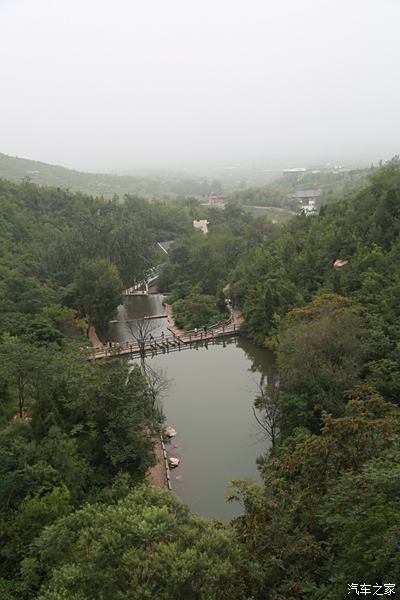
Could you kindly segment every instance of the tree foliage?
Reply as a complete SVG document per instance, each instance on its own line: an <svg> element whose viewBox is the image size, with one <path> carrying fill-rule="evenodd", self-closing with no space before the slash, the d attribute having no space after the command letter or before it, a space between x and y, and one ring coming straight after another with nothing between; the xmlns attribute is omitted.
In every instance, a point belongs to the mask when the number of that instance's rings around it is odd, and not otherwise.
<svg viewBox="0 0 400 600"><path fill-rule="evenodd" d="M58 328L65 334L65 312L60 322L61 310L70 309L77 311L84 317L86 312L94 312L95 319L102 322L107 319L117 300L117 293L143 279L144 272L161 260L156 248L157 241L174 239L192 230L190 208L182 205L148 201L134 196L127 196L123 202L92 197L58 188L41 188L29 182L13 183L0 179L0 332L22 335L35 317L39 319L35 331L42 330L38 335L46 338L50 333L43 330L45 324ZM60 306L58 317L54 311L54 306ZM118 280L117 270L122 283Z"/></svg>
<svg viewBox="0 0 400 600"><path fill-rule="evenodd" d="M376 172L367 187L353 196L324 207L319 216L309 216L301 215L292 220L278 236L268 239L241 258L232 277L231 293L241 307L246 320L245 332L257 342L261 344L276 331L279 320L290 310L311 301L316 294L323 292L340 294L367 308L371 318L370 326L382 345L381 354L391 352L399 335L399 306L396 301L399 286L400 220L400 171L398 166L391 165ZM340 269L334 269L333 264L339 258L349 262Z"/></svg>
<svg viewBox="0 0 400 600"><path fill-rule="evenodd" d="M105 508L96 505L88 506L47 528L33 546L32 557L24 561L23 568L25 586L41 583L38 599L43 600L70 598L100 599L116 598L129 600L187 598L203 600L237 600L246 598L243 582L240 575L244 560L243 553L231 533L218 529L190 514L187 508L170 493L160 492L145 487L137 489L122 500Z"/></svg>
<svg viewBox="0 0 400 600"><path fill-rule="evenodd" d="M252 486L244 482L237 483L232 497L243 502L245 513L233 523L239 536L247 545L249 551L258 561L258 571L263 578L253 596L258 600L272 600L288 597L298 600L308 598L335 600L347 596L347 582L367 579L373 581L395 581L399 573L398 539L399 527L398 510L400 494L397 460L399 449L400 415L398 408L385 402L369 388L365 387L354 391L342 417L325 416L320 436L300 429L282 444L272 458L263 465L263 486Z"/></svg>
<svg viewBox="0 0 400 600"><path fill-rule="evenodd" d="M76 283L78 299L79 303L82 308L82 312L87 315L89 322L94 324L99 332L103 333L107 332L108 323L117 307L121 302L122 284L117 268L108 259L98 259L82 263L79 268L76 275Z"/></svg>
<svg viewBox="0 0 400 600"><path fill-rule="evenodd" d="M208 235L194 231L188 236L183 237L172 247L168 261L164 267L159 280L159 290L171 292L176 320L180 327L187 329L213 324L228 317L222 290L226 287L231 273L240 257L261 241L273 229L270 223L262 219L253 218L238 206L230 205L224 210L211 209L204 215L210 223Z"/></svg>
<svg viewBox="0 0 400 600"><path fill-rule="evenodd" d="M14 573L18 563L26 554L31 543L44 527L80 505L85 500L93 500L102 495L124 474L128 479L128 489L143 480L149 466L153 464L153 438L161 425L159 413L154 405L152 392L138 366L130 371L125 360L95 365L88 362L85 355L77 356L75 350L26 346L22 343L6 341L2 351L8 350L12 343L21 351L17 360L7 372L9 376L8 403L16 408L21 401L21 384L23 397L23 418L16 417L0 429L0 539L1 573L7 576Z"/></svg>
<svg viewBox="0 0 400 600"><path fill-rule="evenodd" d="M322 208L319 216L298 216L283 231L245 215L235 202L224 211L207 210L188 200L175 206L150 203L131 195L122 203L23 184L0 183L0 516L0 593L6 600L71 600L125 598L276 600L333 600L346 597L348 581L397 582L399 572L400 450L399 391L400 171L396 161L375 173L368 185L351 197ZM158 493L142 484L148 468L154 463L153 442L163 421L158 399L167 385L164 374L132 368L124 360L92 361L73 339L85 315L102 330L115 308L121 288L141 280L145 271L156 262L155 240L176 239L160 283L171 291L179 325L199 328L224 315L223 289L239 305L246 320L243 330L254 340L277 350L279 374L262 383L254 407L260 424L275 444L272 453L260 461L261 483L236 482L231 495L243 503L243 513L229 527L200 520L171 493ZM208 237L192 231L192 218L206 217L211 222ZM348 263L337 269L333 265L338 257Z"/></svg>

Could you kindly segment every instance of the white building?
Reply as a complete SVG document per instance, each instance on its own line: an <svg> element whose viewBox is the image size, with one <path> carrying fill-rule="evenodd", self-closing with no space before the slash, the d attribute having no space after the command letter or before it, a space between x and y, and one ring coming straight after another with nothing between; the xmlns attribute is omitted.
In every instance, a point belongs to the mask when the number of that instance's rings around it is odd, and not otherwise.
<svg viewBox="0 0 400 600"><path fill-rule="evenodd" d="M208 232L208 228L209 222L206 220L193 220L193 227L202 231L205 236Z"/></svg>
<svg viewBox="0 0 400 600"><path fill-rule="evenodd" d="M317 213L315 202L316 201L312 199L307 202L303 204L301 210L304 214L308 215Z"/></svg>
<svg viewBox="0 0 400 600"><path fill-rule="evenodd" d="M297 206L297 209L307 215L316 214L317 212L317 200L321 194L321 190L317 189L311 189L309 190L305 190L297 191L289 196L290 200L294 202Z"/></svg>

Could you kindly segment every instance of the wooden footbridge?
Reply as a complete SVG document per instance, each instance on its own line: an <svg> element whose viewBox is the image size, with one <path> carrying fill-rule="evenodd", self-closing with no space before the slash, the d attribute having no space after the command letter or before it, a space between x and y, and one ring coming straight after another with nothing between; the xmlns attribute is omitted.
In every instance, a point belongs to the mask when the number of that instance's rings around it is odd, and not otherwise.
<svg viewBox="0 0 400 600"><path fill-rule="evenodd" d="M149 356L188 349L200 344L204 344L213 343L219 339L231 337L239 335L239 330L242 320L233 317L222 324L218 324L212 327L196 331L185 332L180 335L170 330L168 335L164 335L156 338L149 336L145 339L138 341L131 341L114 344L111 346L93 347L88 359L93 360L122 356L139 357Z"/></svg>

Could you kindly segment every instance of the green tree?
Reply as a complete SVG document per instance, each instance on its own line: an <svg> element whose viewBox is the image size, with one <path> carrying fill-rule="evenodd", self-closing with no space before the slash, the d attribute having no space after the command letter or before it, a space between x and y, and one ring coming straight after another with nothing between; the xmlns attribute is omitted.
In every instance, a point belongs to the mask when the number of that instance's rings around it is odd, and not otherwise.
<svg viewBox="0 0 400 600"><path fill-rule="evenodd" d="M12 580L8 580L0 577L0 597L4 600L18 600L21 596L21 592L20 583L17 579Z"/></svg>
<svg viewBox="0 0 400 600"><path fill-rule="evenodd" d="M79 299L82 310L87 316L90 322L93 323L98 330L100 335L104 335L108 329L108 323L112 316L116 308L121 303L121 294L123 286L116 267L107 259L96 259L89 261L83 262L78 269L76 276L76 283L78 291Z"/></svg>
<svg viewBox="0 0 400 600"><path fill-rule="evenodd" d="M60 352L50 365L49 372L33 406L31 426L38 440L48 438L53 426L57 427L74 442L80 455L92 469L92 486L108 485L119 472L128 472L133 482L143 478L148 468L154 461L152 436L161 428L160 412L156 410L151 392L144 376L137 364L132 370L126 361L114 361L95 364L89 363L85 358Z"/></svg>
<svg viewBox="0 0 400 600"><path fill-rule="evenodd" d="M353 306L347 299L329 295L319 297L312 303L303 309L298 309L291 312L281 326L281 332L279 336L278 361L283 390L283 425L286 433L298 425L306 424L314 430L318 431L321 410L338 416L343 412L346 400L343 392L353 387L359 381L364 357L367 353L364 337L365 325L359 308Z"/></svg>
<svg viewBox="0 0 400 600"><path fill-rule="evenodd" d="M400 415L398 408L386 402L368 386L354 389L343 416L336 418L325 414L319 436L300 428L277 447L275 454L262 468L262 486L237 481L232 494L233 498L242 502L246 512L232 523L238 535L257 562L260 579L253 593L255 600L274 600L278 598L333 600L347 597L347 583L371 574L371 582L386 580L395 582L399 572L398 538L400 526L398 515L400 496L398 465Z"/></svg>
<svg viewBox="0 0 400 600"><path fill-rule="evenodd" d="M3 543L1 554L3 558L11 563L23 558L27 554L29 546L34 538L41 533L42 529L71 511L70 493L66 487L62 485L58 487L54 487L49 491L45 488L39 489L35 495L25 497L16 511L7 515L7 519L1 524L0 533Z"/></svg>
<svg viewBox="0 0 400 600"><path fill-rule="evenodd" d="M367 366L367 381L380 393L389 401L398 404L400 400L400 372L398 360L386 359L381 359L379 360L370 362Z"/></svg>
<svg viewBox="0 0 400 600"><path fill-rule="evenodd" d="M330 488L327 497L318 510L320 521L328 536L333 561L331 567L332 581L331 598L338 597L350 581L364 581L367 572L369 582L396 582L400 574L400 551L398 542L400 529L400 456L399 449L384 452L376 458L366 463L359 473L345 472Z"/></svg>
<svg viewBox="0 0 400 600"><path fill-rule="evenodd" d="M228 318L228 313L220 308L214 296L205 294L198 293L194 288L187 297L181 300L176 300L173 304L174 315L176 324L183 329L190 330L206 326L213 325Z"/></svg>
<svg viewBox="0 0 400 600"><path fill-rule="evenodd" d="M27 402L33 398L35 385L44 373L46 366L45 358L46 354L45 350L32 343L27 339L5 336L0 345L0 354L1 358L0 371L1 377L8 382L17 399L20 419L23 417Z"/></svg>
<svg viewBox="0 0 400 600"><path fill-rule="evenodd" d="M42 311L40 316L45 320L48 321L59 329L63 333L67 334L69 330L73 326L76 316L76 312L72 309L66 307L59 304L52 304L45 307Z"/></svg>
<svg viewBox="0 0 400 600"><path fill-rule="evenodd" d="M116 598L130 600L160 599L237 600L247 598L242 575L245 567L245 558L232 533L215 528L209 523L191 515L188 509L172 493L156 491L147 487L140 487L116 504L106 507L95 505L86 507L48 527L33 545L32 558L25 560L23 565L24 585L29 588L34 583L41 581L38 600L57 600L62 598L97 599Z"/></svg>

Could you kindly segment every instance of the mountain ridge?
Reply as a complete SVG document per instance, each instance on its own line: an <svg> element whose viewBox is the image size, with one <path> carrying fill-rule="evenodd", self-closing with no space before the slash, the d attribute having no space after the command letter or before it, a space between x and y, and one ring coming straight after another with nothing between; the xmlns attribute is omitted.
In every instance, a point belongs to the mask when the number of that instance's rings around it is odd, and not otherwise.
<svg viewBox="0 0 400 600"><path fill-rule="evenodd" d="M204 177L191 176L190 174L160 171L150 175L144 170L138 171L142 174L137 176L125 174L94 173L81 171L30 159L0 153L0 178L19 181L26 178L39 185L59 187L82 192L97 196L111 197L115 195L122 196L126 194L136 194L148 197L173 197L181 195L208 195L212 190L212 184Z"/></svg>

